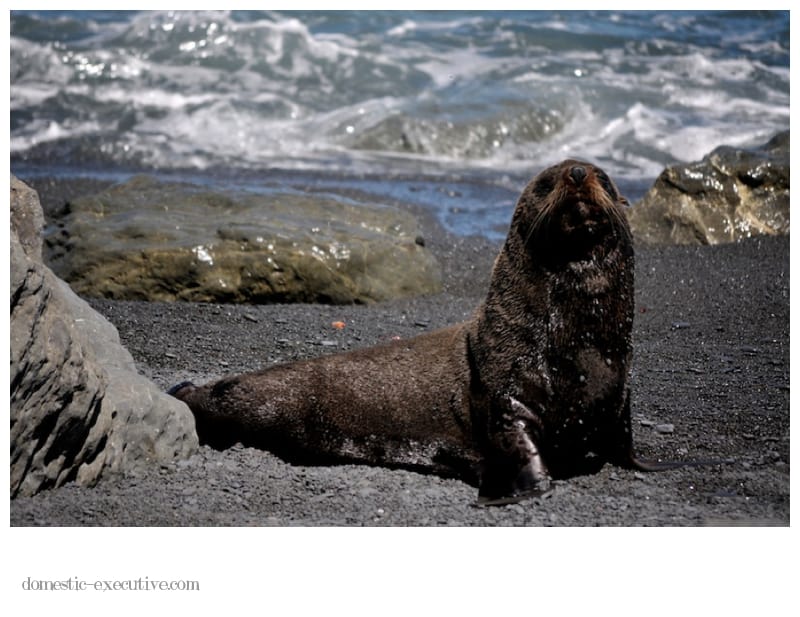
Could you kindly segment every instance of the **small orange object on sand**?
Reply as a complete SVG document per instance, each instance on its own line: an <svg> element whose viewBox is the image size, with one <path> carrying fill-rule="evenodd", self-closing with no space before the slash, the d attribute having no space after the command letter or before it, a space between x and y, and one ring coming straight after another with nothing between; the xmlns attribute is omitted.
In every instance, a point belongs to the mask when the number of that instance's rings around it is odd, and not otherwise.
<svg viewBox="0 0 800 617"><path fill-rule="evenodd" d="M332 327L339 330L344 329L346 325L344 321L335 321L331 323Z"/></svg>

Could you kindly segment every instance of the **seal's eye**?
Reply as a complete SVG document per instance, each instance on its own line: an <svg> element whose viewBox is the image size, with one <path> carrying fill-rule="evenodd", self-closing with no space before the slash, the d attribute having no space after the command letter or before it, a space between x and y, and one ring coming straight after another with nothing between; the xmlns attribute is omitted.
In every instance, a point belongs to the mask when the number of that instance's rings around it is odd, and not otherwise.
<svg viewBox="0 0 800 617"><path fill-rule="evenodd" d="M616 200L619 197L614 187L606 173L598 169L596 172L596 176L605 191L612 199Z"/></svg>
<svg viewBox="0 0 800 617"><path fill-rule="evenodd" d="M537 196L541 198L546 197L550 193L551 193L555 186L555 181L553 177L549 175L538 178L536 183L534 187L534 191Z"/></svg>

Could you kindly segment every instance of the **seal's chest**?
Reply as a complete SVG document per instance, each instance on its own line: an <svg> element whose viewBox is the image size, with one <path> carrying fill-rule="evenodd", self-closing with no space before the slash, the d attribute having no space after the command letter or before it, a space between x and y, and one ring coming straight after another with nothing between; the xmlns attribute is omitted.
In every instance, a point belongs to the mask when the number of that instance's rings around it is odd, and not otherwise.
<svg viewBox="0 0 800 617"><path fill-rule="evenodd" d="M548 424L570 426L574 431L591 430L592 426L605 424L620 412L627 372L627 355L619 349L597 344L590 337L585 341L572 339L568 345L555 345L550 347L541 368L548 384L548 394L543 413Z"/></svg>
<svg viewBox="0 0 800 617"><path fill-rule="evenodd" d="M594 260L571 262L568 267L571 272L574 276L570 279L571 288L571 293L588 297L595 297L609 292L612 286L612 282L609 271Z"/></svg>

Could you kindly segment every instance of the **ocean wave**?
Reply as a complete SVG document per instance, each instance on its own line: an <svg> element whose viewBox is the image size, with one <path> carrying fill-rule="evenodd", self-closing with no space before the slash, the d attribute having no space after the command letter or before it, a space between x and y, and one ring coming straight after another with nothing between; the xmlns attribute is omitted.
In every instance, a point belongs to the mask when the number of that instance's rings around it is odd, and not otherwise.
<svg viewBox="0 0 800 617"><path fill-rule="evenodd" d="M164 168L230 166L257 168L262 166L379 169L388 165L427 169L530 169L567 154L600 160L613 172L635 177L654 176L666 163L697 158L721 143L748 143L789 127L788 14L664 13L645 16L637 13L513 13L339 12L329 13L209 12L133 12L118 14L94 11L57 13L11 12L11 151L15 160L46 164L53 156L100 165L136 164Z"/></svg>

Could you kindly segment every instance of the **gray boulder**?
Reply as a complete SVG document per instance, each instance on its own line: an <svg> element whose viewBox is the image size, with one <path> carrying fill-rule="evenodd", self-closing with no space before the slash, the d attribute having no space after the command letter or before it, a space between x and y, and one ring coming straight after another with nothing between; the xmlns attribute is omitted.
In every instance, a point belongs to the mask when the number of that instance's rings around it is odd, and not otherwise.
<svg viewBox="0 0 800 617"><path fill-rule="evenodd" d="M699 162L669 167L661 174L645 197L630 210L628 217L636 239L649 244L715 244L736 241L758 235L789 234L789 131L778 134L762 146L750 149L738 149L725 146L717 148Z"/></svg>
<svg viewBox="0 0 800 617"><path fill-rule="evenodd" d="M127 471L141 465L187 457L198 448L193 418L186 405L160 392L156 385L137 374L131 354L121 346L117 330L41 263L42 211L35 191L11 176L11 309L10 332L11 360L10 448L11 452L10 496L27 495L72 481L89 486L107 471Z"/></svg>
<svg viewBox="0 0 800 617"><path fill-rule="evenodd" d="M53 270L82 295L115 299L251 303L288 302L362 303L436 292L441 288L440 267L424 245L414 217L400 209L295 193L217 193L199 185L160 182L146 176L139 176L97 194L71 201L60 227L48 236L49 260Z"/></svg>

